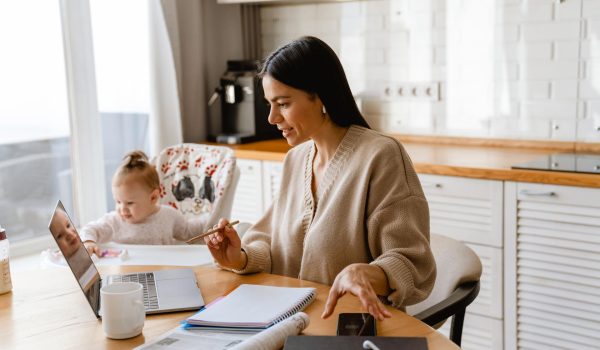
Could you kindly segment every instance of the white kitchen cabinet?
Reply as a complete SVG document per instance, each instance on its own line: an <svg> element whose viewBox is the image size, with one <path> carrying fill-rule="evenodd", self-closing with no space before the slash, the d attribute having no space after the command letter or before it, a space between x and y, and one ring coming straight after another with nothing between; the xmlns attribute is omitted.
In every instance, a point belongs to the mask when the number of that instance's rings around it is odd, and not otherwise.
<svg viewBox="0 0 600 350"><path fill-rule="evenodd" d="M283 168L283 163L275 161L267 161L244 159L238 159L237 164L240 169L240 177L232 209L232 218L238 219L243 222L254 223L259 219L268 208L278 193L281 181L281 175Z"/></svg>
<svg viewBox="0 0 600 350"><path fill-rule="evenodd" d="M276 161L262 161L263 187L263 202L264 210L267 210L271 204L278 194L281 183L281 177L283 169L283 163Z"/></svg>
<svg viewBox="0 0 600 350"><path fill-rule="evenodd" d="M502 233L503 227L503 181L462 178L458 177L423 174L419 174L420 181L428 201L431 215L431 232L448 236L464 242L472 243L501 248L503 243Z"/></svg>
<svg viewBox="0 0 600 350"><path fill-rule="evenodd" d="M503 346L503 219L503 181L462 178L458 177L423 174L418 174L429 205L431 233L447 236L465 242L479 256L483 268L480 283L481 287L479 295L467 309L462 344L465 349L490 349L501 350Z"/></svg>
<svg viewBox="0 0 600 350"><path fill-rule="evenodd" d="M502 320L477 315L473 313L466 313L464 321L461 346L462 350L503 350L503 324ZM448 320L439 330L439 331L449 337L450 329L450 320Z"/></svg>
<svg viewBox="0 0 600 350"><path fill-rule="evenodd" d="M505 266L506 278L505 341L507 349L600 349L600 189L526 183L507 182L505 188Z"/></svg>
<svg viewBox="0 0 600 350"><path fill-rule="evenodd" d="M237 159L237 165L240 170L240 178L237 187L232 209L232 219L253 224L261 217L264 211L263 200L263 185L262 162L259 160Z"/></svg>

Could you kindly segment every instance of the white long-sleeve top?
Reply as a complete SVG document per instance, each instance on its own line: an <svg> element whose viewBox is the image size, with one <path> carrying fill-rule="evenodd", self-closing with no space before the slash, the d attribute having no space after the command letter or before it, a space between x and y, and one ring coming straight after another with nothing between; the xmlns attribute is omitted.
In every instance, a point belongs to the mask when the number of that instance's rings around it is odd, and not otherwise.
<svg viewBox="0 0 600 350"><path fill-rule="evenodd" d="M173 244L179 241L184 241L203 232L205 228L205 222L202 218L187 219L177 210L169 206L161 205L159 210L140 223L128 223L121 219L117 212L113 211L104 215L103 217L84 226L80 231L80 235L83 241L93 241L98 243L113 242L127 244L145 244L150 245Z"/></svg>

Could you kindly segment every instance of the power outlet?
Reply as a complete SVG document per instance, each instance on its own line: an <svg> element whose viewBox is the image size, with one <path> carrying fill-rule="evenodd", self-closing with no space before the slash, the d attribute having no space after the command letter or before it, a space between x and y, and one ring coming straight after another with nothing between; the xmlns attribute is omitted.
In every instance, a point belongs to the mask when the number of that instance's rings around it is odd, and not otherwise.
<svg viewBox="0 0 600 350"><path fill-rule="evenodd" d="M422 100L441 101L440 82L405 82L403 83L398 83L395 87L395 97L403 99L417 99Z"/></svg>

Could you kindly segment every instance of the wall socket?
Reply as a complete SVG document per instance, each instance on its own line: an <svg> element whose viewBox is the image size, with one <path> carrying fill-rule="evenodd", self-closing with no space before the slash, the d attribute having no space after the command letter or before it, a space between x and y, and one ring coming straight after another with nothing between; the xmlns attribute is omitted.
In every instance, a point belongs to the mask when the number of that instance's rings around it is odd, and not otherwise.
<svg viewBox="0 0 600 350"><path fill-rule="evenodd" d="M409 99L414 100L418 100L441 101L442 98L441 93L441 82L397 82L399 83L394 83L383 86L382 91L382 99L387 100Z"/></svg>

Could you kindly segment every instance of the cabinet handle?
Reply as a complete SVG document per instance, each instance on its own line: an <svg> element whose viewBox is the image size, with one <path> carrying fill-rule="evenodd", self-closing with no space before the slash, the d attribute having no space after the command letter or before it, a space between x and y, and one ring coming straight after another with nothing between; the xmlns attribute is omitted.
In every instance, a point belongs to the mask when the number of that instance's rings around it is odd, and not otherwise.
<svg viewBox="0 0 600 350"><path fill-rule="evenodd" d="M520 190L519 193L520 195L533 196L556 196L556 193L552 191L540 191L524 189L522 190Z"/></svg>
<svg viewBox="0 0 600 350"><path fill-rule="evenodd" d="M441 188L442 186L443 185L439 183L421 182L421 186L424 188Z"/></svg>

